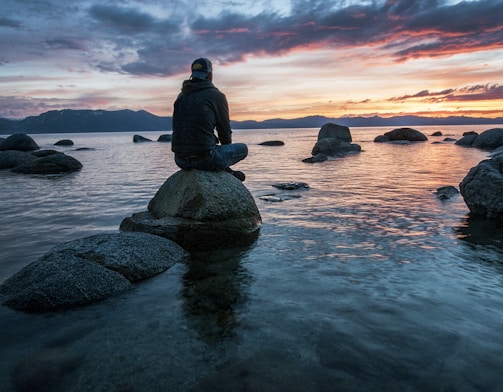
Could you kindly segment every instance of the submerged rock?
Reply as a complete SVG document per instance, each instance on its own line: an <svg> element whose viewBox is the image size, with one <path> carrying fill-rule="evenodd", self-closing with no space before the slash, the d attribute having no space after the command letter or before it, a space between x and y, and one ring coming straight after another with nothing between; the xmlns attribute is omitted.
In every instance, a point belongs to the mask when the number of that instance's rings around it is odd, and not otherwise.
<svg viewBox="0 0 503 392"><path fill-rule="evenodd" d="M58 141L53 145L60 146L73 146L74 144L74 142L72 140L68 139L63 139Z"/></svg>
<svg viewBox="0 0 503 392"><path fill-rule="evenodd" d="M88 305L134 288L133 283L153 276L166 270L186 255L183 249L171 241L143 233L114 233L110 234L100 234L64 243L55 247L36 261L30 264L8 279L0 287L0 299L2 304L22 311L35 312L53 311Z"/></svg>
<svg viewBox="0 0 503 392"><path fill-rule="evenodd" d="M35 141L29 136L25 134L15 134L6 138L0 145L0 151L12 150L23 151L32 151L40 149Z"/></svg>
<svg viewBox="0 0 503 392"><path fill-rule="evenodd" d="M282 141L277 140L273 140L271 141L266 141L259 143L259 145L266 146L283 146L285 143Z"/></svg>
<svg viewBox="0 0 503 392"><path fill-rule="evenodd" d="M133 214L122 221L120 229L124 231L141 231L161 236L172 240L188 250L205 249L212 249L220 247L238 247L253 242L258 235L261 223L261 217L252 195L241 181L225 171L217 172L194 170L180 170L167 179L149 203L147 211Z"/></svg>
<svg viewBox="0 0 503 392"><path fill-rule="evenodd" d="M133 142L136 143L147 142L151 142L152 140L147 138L140 135L134 135L133 138Z"/></svg>
<svg viewBox="0 0 503 392"><path fill-rule="evenodd" d="M443 186L445 187L441 187L436 190L435 195L441 200L445 200L450 199L460 193L457 188L456 188L452 186Z"/></svg>
<svg viewBox="0 0 503 392"><path fill-rule="evenodd" d="M391 142L402 141L415 142L426 141L429 139L422 133L414 129L410 128L397 128L375 138L374 142L379 142L377 143L386 142Z"/></svg>
<svg viewBox="0 0 503 392"><path fill-rule="evenodd" d="M484 160L470 170L465 177L460 184L460 191L468 208L470 209L471 215L503 221L503 154L497 154L490 159Z"/></svg>

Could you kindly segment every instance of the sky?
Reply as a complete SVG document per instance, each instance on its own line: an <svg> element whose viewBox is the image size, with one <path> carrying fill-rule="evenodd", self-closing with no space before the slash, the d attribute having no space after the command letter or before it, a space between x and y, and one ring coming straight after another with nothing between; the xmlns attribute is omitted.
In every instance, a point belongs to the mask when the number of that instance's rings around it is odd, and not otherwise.
<svg viewBox="0 0 503 392"><path fill-rule="evenodd" d="M184 80L190 76L190 65L195 58L206 57L213 61L214 83L227 97L232 120L291 119L314 115L331 117L417 115L436 117L455 115L492 118L503 116L503 0L454 1L444 0L374 0L370 1L290 0L230 0L179 0L3 0L0 13L0 117L16 119L62 109L146 110L160 116L171 116L173 104Z"/></svg>

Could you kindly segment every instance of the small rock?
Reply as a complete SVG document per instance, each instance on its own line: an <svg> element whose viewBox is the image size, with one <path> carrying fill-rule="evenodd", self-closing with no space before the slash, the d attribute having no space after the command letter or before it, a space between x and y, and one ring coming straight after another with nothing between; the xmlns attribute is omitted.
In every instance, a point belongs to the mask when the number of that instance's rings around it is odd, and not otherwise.
<svg viewBox="0 0 503 392"><path fill-rule="evenodd" d="M135 143L150 142L153 140L144 137L140 135L134 135L133 138L133 142Z"/></svg>
<svg viewBox="0 0 503 392"><path fill-rule="evenodd" d="M81 169L82 165L79 161L72 157L62 153L55 153L43 157L20 165L13 168L12 171L24 174L57 174L77 171Z"/></svg>
<svg viewBox="0 0 503 392"><path fill-rule="evenodd" d="M433 133L430 135L434 137L441 136L443 135L441 131L437 131Z"/></svg>
<svg viewBox="0 0 503 392"><path fill-rule="evenodd" d="M73 146L74 144L74 142L72 140L68 139L63 139L58 141L53 145L60 146Z"/></svg>
<svg viewBox="0 0 503 392"><path fill-rule="evenodd" d="M438 199L445 200L450 199L460 193L457 188L456 188L452 186L445 186L437 189L435 193Z"/></svg>
<svg viewBox="0 0 503 392"><path fill-rule="evenodd" d="M304 188L302 189L308 189L310 188L308 184L303 182L281 182L272 185L273 187L286 190L292 190Z"/></svg>
<svg viewBox="0 0 503 392"><path fill-rule="evenodd" d="M266 146L283 146L285 143L282 141L276 140L272 140L274 141L267 141L259 143L259 145Z"/></svg>
<svg viewBox="0 0 503 392"><path fill-rule="evenodd" d="M172 134L162 134L164 135L160 135L157 140L159 142L171 142L172 140Z"/></svg>

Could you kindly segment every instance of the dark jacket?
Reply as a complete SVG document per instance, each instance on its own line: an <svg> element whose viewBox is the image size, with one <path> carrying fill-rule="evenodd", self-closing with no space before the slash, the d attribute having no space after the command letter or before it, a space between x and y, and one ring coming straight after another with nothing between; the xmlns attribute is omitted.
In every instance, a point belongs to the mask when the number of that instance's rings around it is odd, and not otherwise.
<svg viewBox="0 0 503 392"><path fill-rule="evenodd" d="M203 81L197 80L187 80L183 82L182 90L175 102L173 116L172 150L176 153L194 153L206 151L213 149L218 142L222 144L230 144L232 141L232 132L230 126L228 104L225 95L216 88L211 81L207 80ZM218 139L213 131L216 129L218 135Z"/></svg>

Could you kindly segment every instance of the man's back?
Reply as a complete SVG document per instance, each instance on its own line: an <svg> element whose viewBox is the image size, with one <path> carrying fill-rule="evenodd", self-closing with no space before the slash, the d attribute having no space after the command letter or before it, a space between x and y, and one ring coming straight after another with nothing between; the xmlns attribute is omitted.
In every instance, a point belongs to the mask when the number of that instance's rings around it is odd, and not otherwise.
<svg viewBox="0 0 503 392"><path fill-rule="evenodd" d="M228 107L227 101L225 95L216 88L210 80L204 80L192 79L184 82L182 90L174 104L173 121L173 126L172 149L175 153L192 153L212 150L219 140L221 144L226 144L231 143L231 132ZM214 131L215 127L217 131L219 139L215 136Z"/></svg>

